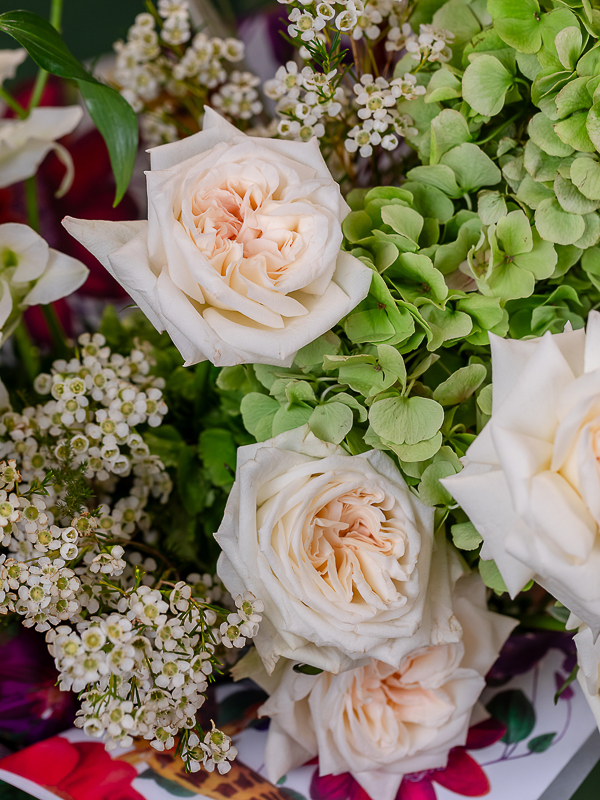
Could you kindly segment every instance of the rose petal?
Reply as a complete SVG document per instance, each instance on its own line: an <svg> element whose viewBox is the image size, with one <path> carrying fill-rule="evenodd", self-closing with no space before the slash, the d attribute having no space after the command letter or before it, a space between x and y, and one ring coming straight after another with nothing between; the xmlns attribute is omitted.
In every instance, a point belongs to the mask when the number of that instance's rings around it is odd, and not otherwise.
<svg viewBox="0 0 600 800"><path fill-rule="evenodd" d="M477 762L461 748L455 748L450 753L446 769L432 773L432 779L449 790L463 796L472 797L478 797L483 796L491 790L488 778Z"/></svg>

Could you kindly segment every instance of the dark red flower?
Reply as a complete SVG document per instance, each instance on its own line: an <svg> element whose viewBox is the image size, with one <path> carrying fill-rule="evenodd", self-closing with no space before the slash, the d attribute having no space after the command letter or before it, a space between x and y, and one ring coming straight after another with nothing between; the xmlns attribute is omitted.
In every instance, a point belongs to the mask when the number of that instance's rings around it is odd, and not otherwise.
<svg viewBox="0 0 600 800"><path fill-rule="evenodd" d="M15 773L51 790L55 790L64 800L144 800L142 795L130 785L138 773L133 765L117 759L113 760L106 751L103 744L92 742L80 742L72 743L62 737L53 737L7 757L1 760L0 764L3 769Z"/></svg>

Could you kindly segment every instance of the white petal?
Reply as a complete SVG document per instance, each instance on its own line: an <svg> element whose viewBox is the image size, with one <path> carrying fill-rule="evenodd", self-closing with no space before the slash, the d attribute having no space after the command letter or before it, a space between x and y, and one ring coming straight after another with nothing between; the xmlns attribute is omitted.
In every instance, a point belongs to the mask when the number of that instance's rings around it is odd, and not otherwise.
<svg viewBox="0 0 600 800"><path fill-rule="evenodd" d="M0 286L2 290L2 294L0 298L0 330L3 328L13 308L13 303L9 285L4 279L0 279Z"/></svg>
<svg viewBox="0 0 600 800"><path fill-rule="evenodd" d="M230 141L235 137L242 136L241 132L209 107L205 107L203 130L197 133L178 141L158 146L149 150L152 171L168 169L209 150L219 143Z"/></svg>
<svg viewBox="0 0 600 800"><path fill-rule="evenodd" d="M7 80L9 80L15 77L17 68L27 57L27 51L22 48L13 49L0 50L0 86Z"/></svg>
<svg viewBox="0 0 600 800"><path fill-rule="evenodd" d="M586 325L585 357L584 362L584 372L587 373L600 369L600 312L593 310L589 313Z"/></svg>
<svg viewBox="0 0 600 800"><path fill-rule="evenodd" d="M35 280L42 275L47 264L49 255L49 248L47 242L28 225L17 223L7 223L0 226L0 251L6 248L14 252L19 262L11 279L16 283L24 283Z"/></svg>
<svg viewBox="0 0 600 800"><path fill-rule="evenodd" d="M31 290L22 301L26 306L51 303L74 292L82 286L89 274L89 269L77 259L50 248L48 263L43 275L39 278Z"/></svg>

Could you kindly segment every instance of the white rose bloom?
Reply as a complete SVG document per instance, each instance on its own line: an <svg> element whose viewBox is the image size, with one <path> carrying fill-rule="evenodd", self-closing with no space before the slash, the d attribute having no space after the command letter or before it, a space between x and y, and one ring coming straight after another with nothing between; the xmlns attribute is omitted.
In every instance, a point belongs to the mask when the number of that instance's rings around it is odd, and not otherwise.
<svg viewBox="0 0 600 800"><path fill-rule="evenodd" d="M466 470L442 482L468 515L484 540L483 557L494 559L513 598L530 579L534 579L593 629L595 637L600 630L600 539L598 532L600 515L600 314L594 311L589 314L587 332L578 330L527 340L504 339L491 335L493 378L493 411L490 421L466 453Z"/></svg>
<svg viewBox="0 0 600 800"><path fill-rule="evenodd" d="M367 295L372 273L357 259L339 249L342 240L341 223L349 210L321 155L317 140L304 143L251 137L241 133L211 109L206 109L203 132L150 150L152 170L147 173L149 216L148 222L87 221L65 218L66 229L93 253L130 294L159 331L167 330L188 365L208 359L220 367L242 363L264 363L289 366L298 350L330 329Z"/></svg>
<svg viewBox="0 0 600 800"><path fill-rule="evenodd" d="M35 175L39 166L50 150L54 150L67 168L67 174L60 191L64 194L72 181L72 160L67 150L56 141L75 129L82 117L83 112L80 106L69 106L65 107L41 107L33 109L26 119L0 119L0 189Z"/></svg>
<svg viewBox="0 0 600 800"><path fill-rule="evenodd" d="M17 68L27 58L27 51L21 47L16 49L0 50L0 87L5 81L15 77Z"/></svg>
<svg viewBox="0 0 600 800"><path fill-rule="evenodd" d="M600 729L600 638L594 642L593 632L588 626L583 625L574 638L577 647L578 661L580 667L577 678Z"/></svg>
<svg viewBox="0 0 600 800"><path fill-rule="evenodd" d="M266 775L273 782L318 754L320 775L350 773L370 796L379 800L395 800L404 774L445 767L450 748L465 744L473 710L485 683L484 678L517 621L488 611L486 605L486 590L479 576L474 573L459 579L453 598L454 611L464 634L461 642L420 647L406 655L396 667L372 659L367 665L336 675L325 673L314 676L296 673L289 661L269 679L252 664L242 661L236 669L236 677L249 674L272 695L258 713L271 718L265 754Z"/></svg>
<svg viewBox="0 0 600 800"><path fill-rule="evenodd" d="M18 323L22 311L28 306L51 303L77 290L86 281L89 271L80 261L49 247L46 241L27 225L15 223L0 224L0 341L4 341L12 332Z"/></svg>
<svg viewBox="0 0 600 800"><path fill-rule="evenodd" d="M216 572L234 597L249 590L266 605L255 644L269 674L281 656L336 673L368 661L369 656L395 666L415 647L459 640L460 630L451 611L451 584L462 571L454 559L449 559L444 537L433 543L433 509L423 505L410 491L392 460L379 450L351 457L341 447L320 441L304 426L262 443L239 448L236 477L216 539L223 551Z"/></svg>

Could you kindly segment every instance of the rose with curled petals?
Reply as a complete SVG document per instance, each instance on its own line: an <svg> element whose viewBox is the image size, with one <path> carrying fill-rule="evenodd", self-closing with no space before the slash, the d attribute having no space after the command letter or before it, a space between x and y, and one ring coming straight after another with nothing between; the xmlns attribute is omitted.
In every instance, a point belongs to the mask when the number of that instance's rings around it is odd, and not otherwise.
<svg viewBox="0 0 600 800"><path fill-rule="evenodd" d="M341 223L349 210L320 153L317 140L306 143L251 137L241 133L210 109L205 110L204 130L183 140L150 150L152 169L147 173L149 221L125 223L64 219L65 228L90 250L125 288L158 329L167 331L189 365L208 359L220 367L248 362L290 366L298 350L332 328L369 293L372 271L340 247L342 239Z"/></svg>

